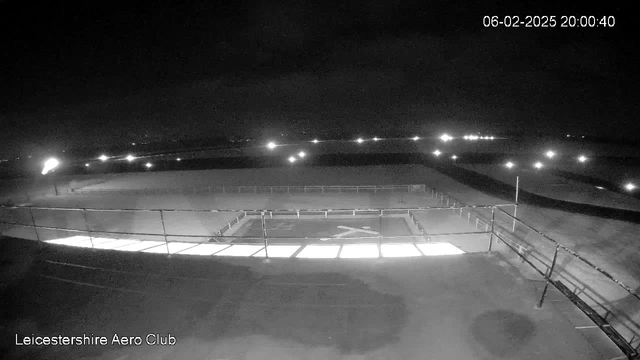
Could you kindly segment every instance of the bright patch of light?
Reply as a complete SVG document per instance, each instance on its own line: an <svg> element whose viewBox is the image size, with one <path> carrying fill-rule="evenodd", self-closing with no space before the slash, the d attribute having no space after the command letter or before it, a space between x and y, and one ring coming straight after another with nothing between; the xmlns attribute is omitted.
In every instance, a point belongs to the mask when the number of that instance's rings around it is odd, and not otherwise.
<svg viewBox="0 0 640 360"><path fill-rule="evenodd" d="M271 150L275 149L277 146L277 144L276 143L272 141L267 144L267 148Z"/></svg>
<svg viewBox="0 0 640 360"><path fill-rule="evenodd" d="M601 190L605 190L605 188L600 186L596 186L597 189Z"/></svg>
<svg viewBox="0 0 640 360"><path fill-rule="evenodd" d="M122 247L117 248L117 250L122 251L129 251L134 252L152 248L158 246L162 245L164 248L165 244L163 241L139 241L141 242L133 243L133 244Z"/></svg>
<svg viewBox="0 0 640 360"><path fill-rule="evenodd" d="M231 245L225 244L201 244L191 248L178 252L181 255L196 255L209 256L229 247Z"/></svg>
<svg viewBox="0 0 640 360"><path fill-rule="evenodd" d="M377 137L375 137L374 136L373 141L378 141L381 139Z"/></svg>
<svg viewBox="0 0 640 360"><path fill-rule="evenodd" d="M98 159L102 161L103 162L107 161L109 158L109 157L103 154L98 158Z"/></svg>
<svg viewBox="0 0 640 360"><path fill-rule="evenodd" d="M320 141L318 139L316 139L312 140L312 142L316 144Z"/></svg>
<svg viewBox="0 0 640 360"><path fill-rule="evenodd" d="M56 168L60 163L57 159L53 158L49 158L51 159L46 160L42 171L42 175L44 175Z"/></svg>
<svg viewBox="0 0 640 360"><path fill-rule="evenodd" d="M134 146L137 144L134 142L132 142L131 145Z"/></svg>
<svg viewBox="0 0 640 360"><path fill-rule="evenodd" d="M636 185L635 185L632 183L628 183L625 185L625 189L628 191L634 191L632 190L636 189Z"/></svg>
<svg viewBox="0 0 640 360"><path fill-rule="evenodd" d="M152 253L173 254L181 251L195 246L195 243L175 242L171 242L162 246L159 246L144 250L141 252ZM168 253L167 250L167 244L169 248Z"/></svg>
<svg viewBox="0 0 640 360"><path fill-rule="evenodd" d="M544 165L540 162L536 162L535 164L534 162L534 167L537 169L541 169L543 166Z"/></svg>
<svg viewBox="0 0 640 360"><path fill-rule="evenodd" d="M447 142L452 140L453 138L447 134L443 134L440 138L443 142Z"/></svg>
<svg viewBox="0 0 640 360"><path fill-rule="evenodd" d="M362 138L358 138L356 141L356 142L361 143L365 142L364 141Z"/></svg>
<svg viewBox="0 0 640 360"><path fill-rule="evenodd" d="M425 256L455 255L464 254L465 252L453 245L449 243L423 243L416 245Z"/></svg>
<svg viewBox="0 0 640 360"><path fill-rule="evenodd" d="M547 151L545 155L549 158L552 158L556 156L556 153L554 151L548 150L550 151Z"/></svg>
<svg viewBox="0 0 640 360"><path fill-rule="evenodd" d="M269 257L278 258L289 258L301 247L298 245L268 245L268 253ZM254 257L266 257L266 253L264 248L257 253L252 256Z"/></svg>
<svg viewBox="0 0 640 360"><path fill-rule="evenodd" d="M298 155L300 158L304 158L306 155L307 154L303 151L300 151L298 154Z"/></svg>
<svg viewBox="0 0 640 360"><path fill-rule="evenodd" d="M330 259L336 258L340 249L340 245L307 245L295 258L332 258Z"/></svg>
<svg viewBox="0 0 640 360"><path fill-rule="evenodd" d="M509 162L506 163L505 166L510 169L514 167L515 165L514 163L509 161Z"/></svg>
<svg viewBox="0 0 640 360"><path fill-rule="evenodd" d="M264 247L261 245L255 245L241 244L239 245L233 245L219 252L214 254L214 256L239 256L248 257L260 251Z"/></svg>
<svg viewBox="0 0 640 360"><path fill-rule="evenodd" d="M457 155L452 155L451 159L452 158L454 160L456 160L458 158Z"/></svg>
<svg viewBox="0 0 640 360"><path fill-rule="evenodd" d="M377 244L346 244L342 248L339 258L379 258L379 252Z"/></svg>
<svg viewBox="0 0 640 360"><path fill-rule="evenodd" d="M469 140L469 136L465 135L463 137L464 140Z"/></svg>
<svg viewBox="0 0 640 360"><path fill-rule="evenodd" d="M587 158L583 155L582 155L578 157L578 161L582 163L583 163L587 161Z"/></svg>
<svg viewBox="0 0 640 360"><path fill-rule="evenodd" d="M412 244L391 244L387 243L381 245L381 252L383 257L412 257L421 256L421 254L416 247Z"/></svg>
<svg viewBox="0 0 640 360"><path fill-rule="evenodd" d="M89 163L85 163L85 167L89 167L91 165Z"/></svg>
<svg viewBox="0 0 640 360"><path fill-rule="evenodd" d="M175 159L179 162L183 159L180 158Z"/></svg>
<svg viewBox="0 0 640 360"><path fill-rule="evenodd" d="M154 165L149 162L148 161L145 165L146 168L149 168L154 167L152 166Z"/></svg>
<svg viewBox="0 0 640 360"><path fill-rule="evenodd" d="M86 236L71 236L73 237L62 238L51 240L45 241L48 243L60 245L75 246L83 246L84 242L88 242L89 238Z"/></svg>
<svg viewBox="0 0 640 360"><path fill-rule="evenodd" d="M438 150L436 150L432 153L436 156L442 155L440 154L442 153Z"/></svg>
<svg viewBox="0 0 640 360"><path fill-rule="evenodd" d="M492 137L491 135L490 140L494 140L495 139L493 135Z"/></svg>
<svg viewBox="0 0 640 360"><path fill-rule="evenodd" d="M135 159L136 158L132 155L131 154L127 155L125 159L130 162L134 161Z"/></svg>
<svg viewBox="0 0 640 360"><path fill-rule="evenodd" d="M108 242L97 244L94 243L94 248L99 249L112 249L117 250L118 248L130 245L134 243L141 242L137 240L121 239L111 239L113 240Z"/></svg>
<svg viewBox="0 0 640 360"><path fill-rule="evenodd" d="M411 139L414 141L417 141L421 139L419 138L421 137L415 136Z"/></svg>
<svg viewBox="0 0 640 360"><path fill-rule="evenodd" d="M288 160L290 163L294 163L296 160L296 158L292 156L288 158Z"/></svg>

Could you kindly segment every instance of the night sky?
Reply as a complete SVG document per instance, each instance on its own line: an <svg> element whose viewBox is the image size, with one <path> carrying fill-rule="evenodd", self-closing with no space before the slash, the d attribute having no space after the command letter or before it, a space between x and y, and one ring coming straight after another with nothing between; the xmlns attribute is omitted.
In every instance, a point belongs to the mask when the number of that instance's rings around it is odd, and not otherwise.
<svg viewBox="0 0 640 360"><path fill-rule="evenodd" d="M392 129L405 129L422 133L476 130L492 132L513 131L586 133L590 135L640 137L638 75L637 13L630 8L631 2L612 1L557 7L558 1L490 2L460 1L226 1L95 2L0 1L0 154L52 146L60 148L180 137L225 136L297 130L309 131L338 128L367 134ZM616 16L615 28L569 29L484 28L482 22L483 15L574 15Z"/></svg>

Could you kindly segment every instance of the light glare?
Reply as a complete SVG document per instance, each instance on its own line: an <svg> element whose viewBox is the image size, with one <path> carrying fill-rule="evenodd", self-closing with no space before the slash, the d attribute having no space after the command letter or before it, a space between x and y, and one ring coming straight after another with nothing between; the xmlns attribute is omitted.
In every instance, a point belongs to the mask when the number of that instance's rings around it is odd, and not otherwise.
<svg viewBox="0 0 640 360"><path fill-rule="evenodd" d="M278 145L274 142L270 142L267 144L267 148L271 150L275 149L277 146Z"/></svg>
<svg viewBox="0 0 640 360"><path fill-rule="evenodd" d="M106 155L102 154L98 159L102 161L103 162L107 161L108 159L108 157Z"/></svg>
<svg viewBox="0 0 640 360"><path fill-rule="evenodd" d="M432 153L436 156L438 156L442 153L438 150L436 150Z"/></svg>
<svg viewBox="0 0 640 360"><path fill-rule="evenodd" d="M59 162L58 160L54 158L49 158L51 159L46 160L42 171L42 175L44 175L56 168L59 164Z"/></svg>
<svg viewBox="0 0 640 360"><path fill-rule="evenodd" d="M290 163L294 163L296 160L296 158L292 156L288 158L288 159Z"/></svg>
<svg viewBox="0 0 640 360"><path fill-rule="evenodd" d="M543 166L544 165L540 162L536 162L534 165L535 168L537 169L541 169Z"/></svg>
<svg viewBox="0 0 640 360"><path fill-rule="evenodd" d="M131 162L136 159L135 158L133 155L129 154L130 155L127 155L125 159L130 162Z"/></svg>
<svg viewBox="0 0 640 360"><path fill-rule="evenodd" d="M632 183L628 183L625 185L625 189L628 191L632 191L636 189L636 185L635 185Z"/></svg>
<svg viewBox="0 0 640 360"><path fill-rule="evenodd" d="M307 154L303 151L300 151L298 154L298 155L300 158L304 158L306 155Z"/></svg>
<svg viewBox="0 0 640 360"><path fill-rule="evenodd" d="M509 161L509 162L506 163L505 166L510 169L514 167L515 165L514 163Z"/></svg>
<svg viewBox="0 0 640 360"><path fill-rule="evenodd" d="M546 156L549 158L552 158L556 156L556 153L553 151L550 150L546 152Z"/></svg>
<svg viewBox="0 0 640 360"><path fill-rule="evenodd" d="M578 161L582 163L583 163L587 161L587 158L583 155L582 155L578 157Z"/></svg>

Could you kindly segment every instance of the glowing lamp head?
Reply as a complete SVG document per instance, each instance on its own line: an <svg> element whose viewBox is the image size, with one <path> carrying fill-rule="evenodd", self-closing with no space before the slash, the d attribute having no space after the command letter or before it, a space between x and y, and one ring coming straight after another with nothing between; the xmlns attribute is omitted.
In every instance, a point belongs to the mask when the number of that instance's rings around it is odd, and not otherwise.
<svg viewBox="0 0 640 360"><path fill-rule="evenodd" d="M516 165L512 162L510 161L506 163L505 166L509 169L513 168Z"/></svg>
<svg viewBox="0 0 640 360"><path fill-rule="evenodd" d="M557 154L553 151L550 150L545 153L545 154L549 159L550 157L550 159L555 157L556 155Z"/></svg>
<svg viewBox="0 0 640 360"><path fill-rule="evenodd" d="M440 138L443 142L447 142L453 139L452 138L452 137L447 134L443 134Z"/></svg>
<svg viewBox="0 0 640 360"><path fill-rule="evenodd" d="M85 163L85 167L89 167L91 165L89 163Z"/></svg>
<svg viewBox="0 0 640 360"><path fill-rule="evenodd" d="M148 161L145 165L146 168L149 168L154 167L152 166L154 165L149 162Z"/></svg>
<svg viewBox="0 0 640 360"><path fill-rule="evenodd" d="M271 150L275 149L277 146L278 145L274 142L270 142L267 144L267 148Z"/></svg>
<svg viewBox="0 0 640 360"><path fill-rule="evenodd" d="M304 158L306 155L307 154L303 151L300 151L298 154L298 155L300 158Z"/></svg>
<svg viewBox="0 0 640 360"><path fill-rule="evenodd" d="M452 154L451 159L456 160L458 158L457 155L453 155Z"/></svg>
<svg viewBox="0 0 640 360"><path fill-rule="evenodd" d="M182 159L181 158L177 158L176 161L180 162Z"/></svg>
<svg viewBox="0 0 640 360"><path fill-rule="evenodd" d="M623 187L628 191L632 191L636 189L636 185L635 185L632 183L628 183Z"/></svg>
<svg viewBox="0 0 640 360"><path fill-rule="evenodd" d="M586 156L582 155L578 157L578 161L582 163L586 162L587 160Z"/></svg>
<svg viewBox="0 0 640 360"><path fill-rule="evenodd" d="M102 154L98 159L102 161L103 162L107 161L108 159L108 157L106 155Z"/></svg>
<svg viewBox="0 0 640 360"><path fill-rule="evenodd" d="M381 139L377 137L375 137L374 136L373 141L378 141Z"/></svg>
<svg viewBox="0 0 640 360"><path fill-rule="evenodd" d="M292 156L288 158L288 160L290 163L294 163L296 160L296 158Z"/></svg>
<svg viewBox="0 0 640 360"><path fill-rule="evenodd" d="M442 153L438 150L436 150L432 153L436 156L442 155L440 154Z"/></svg>
<svg viewBox="0 0 640 360"><path fill-rule="evenodd" d="M416 141L420 140L420 137L419 136L415 136L411 139L414 141Z"/></svg>
<svg viewBox="0 0 640 360"><path fill-rule="evenodd" d="M42 171L42 175L44 175L53 170L60 164L58 160L54 158L49 158L51 159L46 160Z"/></svg>
<svg viewBox="0 0 640 360"><path fill-rule="evenodd" d="M134 161L135 159L136 158L132 155L131 154L127 155L125 159L130 162Z"/></svg>
<svg viewBox="0 0 640 360"><path fill-rule="evenodd" d="M317 139L315 139L311 141L315 144L316 144L320 141Z"/></svg>
<svg viewBox="0 0 640 360"><path fill-rule="evenodd" d="M358 143L362 143L365 141L361 138L359 138L355 141Z"/></svg>
<svg viewBox="0 0 640 360"><path fill-rule="evenodd" d="M538 162L534 163L534 168L539 169L540 169L544 166L543 165L541 162Z"/></svg>

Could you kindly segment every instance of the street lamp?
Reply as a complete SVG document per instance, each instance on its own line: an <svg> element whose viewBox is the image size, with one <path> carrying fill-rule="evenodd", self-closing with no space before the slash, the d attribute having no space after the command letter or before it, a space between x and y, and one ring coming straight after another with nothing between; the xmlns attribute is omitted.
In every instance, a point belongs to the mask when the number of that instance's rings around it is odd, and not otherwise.
<svg viewBox="0 0 640 360"><path fill-rule="evenodd" d="M51 172L60 165L60 161L55 158L49 158L49 159L45 161L43 169L41 173L42 175L46 175L47 173ZM59 193L55 179L53 175L49 177L51 180L53 187L54 187L55 195L59 195Z"/></svg>
<svg viewBox="0 0 640 360"><path fill-rule="evenodd" d="M148 161L145 165L145 167L149 169L149 168L153 167L153 164L149 162Z"/></svg>
<svg viewBox="0 0 640 360"><path fill-rule="evenodd" d="M587 158L583 155L582 155L578 157L578 161L582 163L583 163L587 161Z"/></svg>
<svg viewBox="0 0 640 360"><path fill-rule="evenodd" d="M628 191L632 191L636 189L636 185L635 185L632 183L628 183L625 185L625 189Z"/></svg>
<svg viewBox="0 0 640 360"><path fill-rule="evenodd" d="M130 155L127 155L125 159L129 162L131 162L135 160L135 157L133 155L129 154Z"/></svg>
<svg viewBox="0 0 640 360"><path fill-rule="evenodd" d="M296 160L297 159L293 156L290 156L288 159L289 162L293 164Z"/></svg>
<svg viewBox="0 0 640 360"><path fill-rule="evenodd" d="M440 138L443 142L447 142L453 139L452 137L447 134L443 134Z"/></svg>
<svg viewBox="0 0 640 360"><path fill-rule="evenodd" d="M316 144L320 141L317 139L315 139L311 141L315 144Z"/></svg>
<svg viewBox="0 0 640 360"><path fill-rule="evenodd" d="M358 143L362 143L365 141L361 138L359 138L355 141Z"/></svg>
<svg viewBox="0 0 640 360"><path fill-rule="evenodd" d="M435 150L433 153L436 157L440 155L442 153L438 150Z"/></svg>
<svg viewBox="0 0 640 360"><path fill-rule="evenodd" d="M378 141L381 139L377 137L375 137L374 136L373 141Z"/></svg>
<svg viewBox="0 0 640 360"><path fill-rule="evenodd" d="M271 150L275 149L277 146L278 145L274 142L272 141L267 144L267 148Z"/></svg>
<svg viewBox="0 0 640 360"><path fill-rule="evenodd" d="M98 158L98 159L102 161L103 162L107 161L109 157L103 154Z"/></svg>
<svg viewBox="0 0 640 360"><path fill-rule="evenodd" d="M554 151L548 150L550 151L547 151L545 155L549 158L551 159L552 158L556 156L556 153Z"/></svg>
<svg viewBox="0 0 640 360"><path fill-rule="evenodd" d="M452 158L454 160L456 160L458 158L457 155L452 155L451 159Z"/></svg>
<svg viewBox="0 0 640 360"><path fill-rule="evenodd" d="M415 136L411 139L414 141L416 141L420 140L420 137L419 136Z"/></svg>
<svg viewBox="0 0 640 360"><path fill-rule="evenodd" d="M515 165L514 163L509 161L510 162L508 162L504 165L509 169L513 168Z"/></svg>
<svg viewBox="0 0 640 360"><path fill-rule="evenodd" d="M541 169L543 166L544 165L540 162L535 162L533 166L537 169Z"/></svg>
<svg viewBox="0 0 640 360"><path fill-rule="evenodd" d="M303 151L300 151L298 154L298 155L300 158L304 158L306 155L307 154Z"/></svg>

